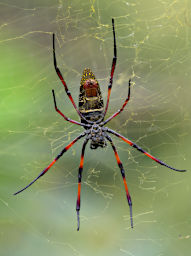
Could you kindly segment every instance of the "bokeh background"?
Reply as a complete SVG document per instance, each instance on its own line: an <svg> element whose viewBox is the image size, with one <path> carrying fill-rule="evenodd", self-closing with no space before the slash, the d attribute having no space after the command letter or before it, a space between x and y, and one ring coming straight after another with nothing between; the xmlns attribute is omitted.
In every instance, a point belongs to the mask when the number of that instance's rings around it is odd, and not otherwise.
<svg viewBox="0 0 191 256"><path fill-rule="evenodd" d="M51 89L55 90L59 108L69 117L78 120L78 116L67 97L53 67L52 48L52 33L56 33L56 46L57 62L77 104L81 75L85 67L91 68L99 81L104 99L107 95L107 89L113 53L113 40L111 19L115 18L118 59L112 91L110 104L107 116L117 110L122 104L128 92L128 78L132 78L131 100L123 113L107 125L121 133L157 157L175 168L191 170L190 148L191 136L190 130L191 106L190 101L191 91L190 87L191 75L191 2L187 0L130 0L126 1L94 0L84 1L70 0L31 0L1 0L0 5L0 132L1 139L0 160L0 255L8 256L39 255L86 255L170 256L190 255L191 245L191 205L190 201L191 185L191 172L182 173L174 172L157 164L117 138L113 138L126 171L127 180L133 203L134 230L130 229L129 209L126 199L121 175L110 147L93 151L87 147L83 174L81 212L81 230L76 232L76 214L77 178L82 142L81 140L57 162L48 173L26 191L16 196L12 194L26 185L36 177L72 139L80 133L83 129L66 122L54 109Z"/></svg>

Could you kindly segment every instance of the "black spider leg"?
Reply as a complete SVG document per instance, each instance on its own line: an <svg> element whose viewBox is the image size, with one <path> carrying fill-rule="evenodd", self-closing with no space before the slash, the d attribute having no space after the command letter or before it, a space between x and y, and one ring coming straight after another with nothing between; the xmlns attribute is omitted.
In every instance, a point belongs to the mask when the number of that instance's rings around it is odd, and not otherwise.
<svg viewBox="0 0 191 256"><path fill-rule="evenodd" d="M65 116L57 107L56 99L55 94L53 89L52 91L54 102L55 109L65 120L78 125L85 127L89 127L92 125L88 124L84 124L71 119Z"/></svg>
<svg viewBox="0 0 191 256"><path fill-rule="evenodd" d="M88 120L86 120L86 119L80 112L77 107L69 90L59 69L57 66L56 56L55 51L55 36L53 32L53 54L54 66L57 74L61 81L64 86L66 93L73 105L79 116L83 119L88 123L94 123Z"/></svg>
<svg viewBox="0 0 191 256"><path fill-rule="evenodd" d="M14 195L18 194L23 191L29 187L37 180L47 172L60 157L66 152L67 152L68 149L73 146L76 142L87 134L86 130L85 132L84 132L77 137L63 149L51 163L41 172L37 178L36 178L30 183L25 187L24 188L20 190L15 193L14 194Z"/></svg>
<svg viewBox="0 0 191 256"><path fill-rule="evenodd" d="M124 109L130 99L130 93L131 79L129 79L129 85L128 92L128 96L125 101L121 108L106 120L99 125L103 126L110 121L115 117L121 113Z"/></svg>
<svg viewBox="0 0 191 256"><path fill-rule="evenodd" d="M114 152L118 165L120 169L124 184L126 192L126 195L130 211L131 229L132 227L133 229L133 223L132 208L132 202L131 197L129 193L127 184L125 176L125 172L121 161L120 160L119 156L116 149L115 145L114 145L112 140L110 136L108 135L106 135L107 140L110 142Z"/></svg>
<svg viewBox="0 0 191 256"><path fill-rule="evenodd" d="M113 82L113 77L115 69L117 58L116 40L115 34L114 19L112 19L113 36L114 40L114 55L112 63L111 71L110 75L110 79L108 87L108 92L107 101L105 109L103 116L103 118L104 118L107 112L108 107L109 103L109 102L111 91L112 86Z"/></svg>
<svg viewBox="0 0 191 256"><path fill-rule="evenodd" d="M140 147L130 140L126 138L120 134L108 128L105 128L105 132L106 131L120 138L131 146L135 148L142 153L159 164L160 164L166 167L175 171L181 172L185 172L187 170L181 170L174 168L170 166L158 159L153 156L147 152L145 151Z"/></svg>
<svg viewBox="0 0 191 256"><path fill-rule="evenodd" d="M79 167L78 178L78 192L76 205L77 219L77 231L79 231L80 225L80 219L79 214L80 210L81 194L81 182L83 169L84 157L85 149L89 139L89 137L86 137L85 141L84 142L82 147L81 158Z"/></svg>

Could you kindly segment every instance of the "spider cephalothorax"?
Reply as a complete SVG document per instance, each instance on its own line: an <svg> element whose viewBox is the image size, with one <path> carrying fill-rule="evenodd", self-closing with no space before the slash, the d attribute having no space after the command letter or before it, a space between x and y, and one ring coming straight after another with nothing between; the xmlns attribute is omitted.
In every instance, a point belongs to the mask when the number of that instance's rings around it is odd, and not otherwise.
<svg viewBox="0 0 191 256"><path fill-rule="evenodd" d="M53 36L53 53L54 65L56 72L62 83L69 98L77 112L82 122L75 121L67 117L58 109L54 92L52 89L55 109L65 120L77 125L81 126L86 130L78 136L64 148L50 164L41 172L37 178L36 178L24 188L15 193L15 195L21 192L26 189L47 172L59 158L73 146L77 141L83 137L85 138L82 148L81 157L78 174L78 190L76 206L78 226L77 227L78 231L80 222L79 218L81 195L81 183L84 159L84 155L86 146L89 140L91 141L90 146L91 149L95 149L98 147L106 147L106 140L108 140L114 152L117 163L121 173L126 193L127 202L129 203L130 213L131 227L133 227L132 207L132 203L127 184L125 176L125 172L117 151L115 146L111 138L108 134L112 134L116 136L148 157L153 160L157 163L167 167L175 171L183 172L186 170L179 170L172 167L166 164L145 151L133 142L126 138L120 134L104 126L107 123L121 113L127 104L130 98L130 88L131 82L129 79L128 95L124 103L120 109L107 119L104 121L105 116L107 112L113 80L113 76L115 69L117 57L116 43L115 34L114 23L114 19L112 19L112 23L114 42L114 56L113 58L108 89L108 93L106 105L104 110L103 100L101 94L100 88L95 76L90 69L85 69L82 76L80 88L79 103L79 109L77 108L75 103L60 71L57 66L55 52L54 33Z"/></svg>
<svg viewBox="0 0 191 256"><path fill-rule="evenodd" d="M91 149L95 149L99 147L103 147L102 148L106 146L107 144L105 139L106 135L103 127L100 126L96 124L93 124L90 130L90 137L91 141L90 146Z"/></svg>

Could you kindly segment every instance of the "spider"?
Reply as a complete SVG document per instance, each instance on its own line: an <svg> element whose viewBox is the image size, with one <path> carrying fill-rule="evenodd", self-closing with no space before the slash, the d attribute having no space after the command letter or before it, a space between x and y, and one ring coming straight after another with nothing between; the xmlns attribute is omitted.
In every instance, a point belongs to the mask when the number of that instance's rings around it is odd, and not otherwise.
<svg viewBox="0 0 191 256"><path fill-rule="evenodd" d="M126 181L124 169L116 148L109 134L115 135L119 138L145 155L159 164L178 172L184 172L187 170L179 170L172 167L151 155L133 142L110 128L104 127L107 123L120 114L124 109L130 99L131 78L129 79L128 86L128 95L120 109L104 121L108 108L113 81L113 77L116 65L117 57L116 39L115 34L114 19L112 19L112 25L114 45L114 54L111 69L106 106L104 106L103 100L98 82L95 77L95 76L89 68L85 68L81 79L79 99L79 109L76 105L64 79L57 65L55 50L55 37L53 33L53 54L54 68L64 87L67 95L72 103L80 118L81 122L73 120L67 117L58 109L54 90L52 90L55 110L67 121L77 125L82 126L85 130L64 148L48 166L30 183L13 195L19 194L30 186L47 172L57 161L62 155L66 152L79 140L83 137L85 137L82 148L81 157L78 174L78 187L76 207L77 217L77 229L79 232L80 224L80 217L81 185L85 149L89 140L90 142L90 148L95 149L99 147L107 147L106 140L111 144L119 168L121 172L122 177L126 193L127 200L130 211L130 221L132 229L133 227L132 202Z"/></svg>

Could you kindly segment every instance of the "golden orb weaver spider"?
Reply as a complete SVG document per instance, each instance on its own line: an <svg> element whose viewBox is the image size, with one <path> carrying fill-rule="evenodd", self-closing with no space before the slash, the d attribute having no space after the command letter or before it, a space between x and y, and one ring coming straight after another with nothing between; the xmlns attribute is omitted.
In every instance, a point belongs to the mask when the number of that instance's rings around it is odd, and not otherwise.
<svg viewBox="0 0 191 256"><path fill-rule="evenodd" d="M145 155L159 164L178 172L184 172L187 170L179 170L172 167L151 155L133 142L120 134L104 126L106 124L122 112L130 99L130 92L131 80L129 80L128 95L124 103L120 109L107 119L104 121L105 116L108 108L113 80L114 71L116 66L117 56L116 40L115 35L114 19L112 19L112 24L114 43L114 55L111 68L109 85L108 86L108 92L106 105L105 109L99 85L94 75L90 69L85 68L81 79L79 99L79 109L76 105L60 71L57 65L55 50L55 37L53 33L53 57L55 70L65 89L66 93L78 114L81 119L81 122L73 120L67 117L58 109L55 96L54 90L52 90L55 110L67 121L80 126L84 127L85 131L78 136L62 150L50 164L30 183L26 187L13 194L15 195L20 193L26 189L47 172L65 152L67 152L77 141L83 137L85 138L82 148L81 157L78 175L78 187L76 207L77 217L77 230L79 231L80 224L79 211L80 213L81 190L81 183L84 159L85 148L89 140L91 141L90 146L91 149L95 149L98 147L106 147L106 140L108 140L114 152L123 180L130 212L131 227L133 228L132 201L128 189L123 166L115 146L111 138L108 133L116 136Z"/></svg>

